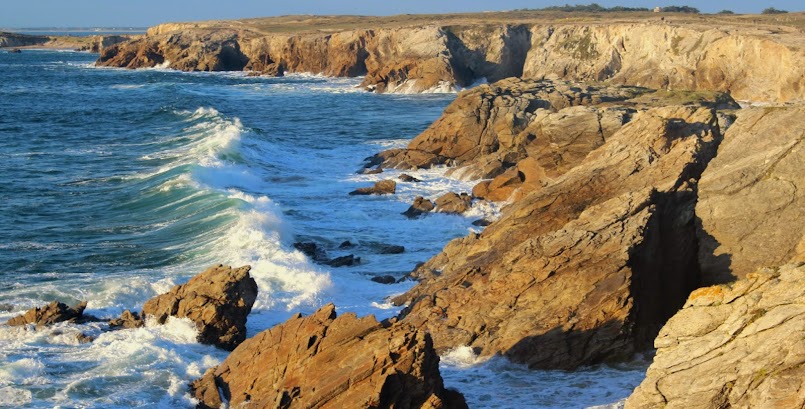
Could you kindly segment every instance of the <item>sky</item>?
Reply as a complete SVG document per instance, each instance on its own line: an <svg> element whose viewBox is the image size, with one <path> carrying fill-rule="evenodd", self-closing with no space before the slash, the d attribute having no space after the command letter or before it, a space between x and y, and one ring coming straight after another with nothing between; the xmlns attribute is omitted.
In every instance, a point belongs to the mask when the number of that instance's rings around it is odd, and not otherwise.
<svg viewBox="0 0 805 409"><path fill-rule="evenodd" d="M714 13L724 9L729 9L737 13L759 13L763 8L770 7L791 11L805 11L805 2L801 0L735 0L728 2L705 0L622 0L618 1L596 0L498 0L494 1L468 0L250 0L32 0L25 1L10 0L0 0L0 27L12 28L33 27L147 27L165 22L260 17L294 14L333 14L380 15L491 11L524 8L538 8L552 5L597 3L603 6L649 7L675 5L686 5L698 8L705 13Z"/></svg>

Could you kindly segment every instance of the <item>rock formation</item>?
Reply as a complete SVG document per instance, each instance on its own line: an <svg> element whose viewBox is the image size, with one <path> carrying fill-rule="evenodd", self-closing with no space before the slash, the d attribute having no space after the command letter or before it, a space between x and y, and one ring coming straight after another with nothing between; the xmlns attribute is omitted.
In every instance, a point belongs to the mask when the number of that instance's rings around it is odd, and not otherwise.
<svg viewBox="0 0 805 409"><path fill-rule="evenodd" d="M409 218L416 218L434 210L435 206L432 201L421 196L417 196L411 205L405 212L401 213Z"/></svg>
<svg viewBox="0 0 805 409"><path fill-rule="evenodd" d="M457 194L453 192L449 192L435 199L436 211L444 213L453 213L460 214L465 212L471 208L471 197L465 193Z"/></svg>
<svg viewBox="0 0 805 409"><path fill-rule="evenodd" d="M17 326L29 324L34 324L38 327L55 324L61 322L75 322L81 319L88 302L82 302L72 308L60 302L54 301L45 306L33 308L22 315L12 318L7 321L7 325L13 326Z"/></svg>
<svg viewBox="0 0 805 409"><path fill-rule="evenodd" d="M378 182L377 182L371 187L359 188L349 193L349 195L373 195L394 194L396 191L396 182L392 180L383 180Z"/></svg>
<svg viewBox="0 0 805 409"><path fill-rule="evenodd" d="M445 390L438 368L439 359L432 347L431 339L426 333L401 324L386 326L380 324L372 316L357 318L353 313L336 317L335 308L331 303L308 317L296 315L284 323L248 339L232 352L227 359L218 366L209 370L191 385L201 408L219 408L224 401L232 408L248 402L250 407L305 408L339 408L352 407L375 408L467 408L460 393Z"/></svg>
<svg viewBox="0 0 805 409"><path fill-rule="evenodd" d="M134 68L164 64L176 69L192 71L248 70L259 73L310 72L333 76L364 76L363 87L381 92L418 92L467 86L482 78L492 82L513 76L532 79L555 78L645 86L660 89L691 89L728 91L738 99L765 101L787 101L805 98L805 52L801 33L793 26L782 26L773 21L755 20L756 29L711 15L711 23L678 19L659 20L629 17L616 22L594 19L586 23L559 23L548 17L499 14L493 15L463 15L464 24L433 25L431 19L406 24L398 23L392 18L376 20L377 27L367 28L365 23L350 26L333 17L305 20L319 29L298 26L299 21L272 23L284 18L185 24L165 24L150 29L144 38L108 48L98 60L99 65ZM457 18L447 15L444 20Z"/></svg>
<svg viewBox="0 0 805 409"><path fill-rule="evenodd" d="M752 108L739 111L735 122L727 132L717 157L703 174L699 189L700 199L695 211L700 220L701 239L700 260L705 280L709 283L721 283L740 278L762 266L780 265L794 258L805 261L805 195L805 174L802 169L805 162L805 105L785 108Z"/></svg>
<svg viewBox="0 0 805 409"><path fill-rule="evenodd" d="M199 332L199 342L215 345L224 349L232 350L246 338L246 320L257 295L257 284L249 274L250 266L235 268L219 265L210 268L189 280L187 283L173 287L169 292L150 299L143 307L142 316L153 316L159 323L164 323L169 316L182 318L186 317L195 322Z"/></svg>
<svg viewBox="0 0 805 409"><path fill-rule="evenodd" d="M500 353L536 368L568 368L629 356L633 351L647 347L665 321L682 305L689 292L698 285L697 247L694 211L697 181L722 139L716 112L711 108L691 106L671 106L641 111L574 167L543 188L525 196L505 210L500 220L487 227L481 234L454 240L415 274L425 280L394 301L410 304L402 314L402 321L431 332L437 351L467 344L486 356Z"/></svg>
<svg viewBox="0 0 805 409"><path fill-rule="evenodd" d="M805 406L805 296L805 267L800 263L762 269L728 286L717 286L698 289L691 294L682 310L672 317L664 327L655 341L657 352L646 378L626 402L626 409L649 408L728 408L732 407L761 408L800 408Z"/></svg>
<svg viewBox="0 0 805 409"><path fill-rule="evenodd" d="M137 313L129 310L125 310L119 318L113 319L109 321L110 328L122 328L127 329L143 327L145 323L142 317Z"/></svg>

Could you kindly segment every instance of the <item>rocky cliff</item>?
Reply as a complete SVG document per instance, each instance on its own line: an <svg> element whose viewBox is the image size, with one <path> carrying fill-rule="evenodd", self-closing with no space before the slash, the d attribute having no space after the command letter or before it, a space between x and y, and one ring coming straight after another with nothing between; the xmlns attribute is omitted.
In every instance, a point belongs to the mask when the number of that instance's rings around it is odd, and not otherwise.
<svg viewBox="0 0 805 409"><path fill-rule="evenodd" d="M16 33L0 32L0 48L11 47L22 47L42 45L48 42L50 38L46 36L37 36L18 34Z"/></svg>
<svg viewBox="0 0 805 409"><path fill-rule="evenodd" d="M649 408L729 408L734 407L757 408L802 408L805 404L805 270L801 263L762 269L730 285L702 288L692 293L681 311L668 321L655 341L657 353L645 379L626 403L626 409Z"/></svg>
<svg viewBox="0 0 805 409"><path fill-rule="evenodd" d="M482 79L491 82L513 76L533 79L552 78L586 81L599 81L664 89L695 89L728 91L737 99L764 101L784 101L802 99L805 95L805 48L801 33L789 27L765 26L754 30L735 24L713 29L701 22L646 19L609 22L591 19L589 24L548 22L544 19L520 19L522 23L487 22L475 20L462 24L391 24L396 20L390 18L376 23L378 28L343 29L343 25L312 22L304 31L296 26L267 29L257 21L218 22L205 24L166 24L149 29L147 37L107 49L98 61L99 65L131 68L150 67L163 64L176 69L191 71L247 70L259 73L308 72L334 76L365 76L364 87L381 92L419 92L467 86Z"/></svg>

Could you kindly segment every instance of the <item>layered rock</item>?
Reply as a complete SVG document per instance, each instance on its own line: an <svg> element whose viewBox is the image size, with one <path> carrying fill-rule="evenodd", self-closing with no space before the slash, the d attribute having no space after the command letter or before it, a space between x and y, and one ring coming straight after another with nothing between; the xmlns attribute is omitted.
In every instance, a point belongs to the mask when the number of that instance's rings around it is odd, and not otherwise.
<svg viewBox="0 0 805 409"><path fill-rule="evenodd" d="M372 408L467 408L460 393L445 390L438 368L439 359L434 350L429 336L406 325L383 326L371 316L358 319L353 313L337 317L334 306L329 304L308 317L297 316L242 343L218 366L209 370L191 385L201 408L219 408L225 401L231 408L246 404L250 407L308 408L312 407L325 408L359 407Z"/></svg>
<svg viewBox="0 0 805 409"><path fill-rule="evenodd" d="M199 342L215 345L224 349L232 350L246 338L246 321L257 295L257 284L249 274L250 266L236 268L219 265L214 266L190 279L187 283L173 287L169 292L150 299L143 306L142 315L146 317L151 316L159 323L164 323L169 316L188 318L196 324L199 332Z"/></svg>
<svg viewBox="0 0 805 409"><path fill-rule="evenodd" d="M47 305L31 309L22 315L12 318L7 321L7 325L12 326L17 326L29 324L34 324L38 327L55 324L61 322L75 322L83 318L83 312L86 308L88 302L82 302L74 307L70 307L60 302L54 301Z"/></svg>
<svg viewBox="0 0 805 409"><path fill-rule="evenodd" d="M363 87L381 92L419 92L431 90L451 90L484 79L492 82L509 77L536 79L553 78L581 81L598 81L666 89L691 89L729 91L738 99L765 101L791 101L805 98L805 54L801 32L768 21L753 30L741 24L723 25L717 30L699 22L626 18L616 23L599 21L561 24L546 19L503 16L496 22L488 16L467 17L467 23L438 25L423 21L418 24L396 24L394 19L376 19L374 29L352 22L352 29L346 29L331 18L320 18L321 30L301 29L293 21L264 31L262 20L162 25L148 30L146 38L110 48L98 61L99 65L135 68L164 64L181 70L248 70L267 73L289 72L310 72L336 76L365 76ZM711 16L716 25L719 17Z"/></svg>
<svg viewBox="0 0 805 409"><path fill-rule="evenodd" d="M701 251L700 262L706 281L710 283L720 283L743 277L759 267L782 264L793 258L805 261L805 222L802 217L805 212L805 175L802 171L805 160L805 106L752 108L739 111L735 122L726 134L718 155L705 172L700 183L700 199L696 209L700 222Z"/></svg>
<svg viewBox="0 0 805 409"><path fill-rule="evenodd" d="M657 353L645 379L626 402L626 408L717 408L740 407L765 408L797 408L805 406L805 297L805 267L800 263L774 268L764 268L730 285L702 288L693 292L682 309L668 321L655 341Z"/></svg>
<svg viewBox="0 0 805 409"><path fill-rule="evenodd" d="M689 292L698 285L697 249L695 226L696 182L722 139L715 110L690 105L649 109L635 114L633 120L616 132L576 166L545 187L523 197L508 208L500 220L487 227L481 234L455 240L418 270L417 276L426 279L395 301L410 304L403 314L402 321L431 332L437 351L467 344L486 356L500 353L536 368L569 368L622 357L649 345L661 326L683 303Z"/></svg>

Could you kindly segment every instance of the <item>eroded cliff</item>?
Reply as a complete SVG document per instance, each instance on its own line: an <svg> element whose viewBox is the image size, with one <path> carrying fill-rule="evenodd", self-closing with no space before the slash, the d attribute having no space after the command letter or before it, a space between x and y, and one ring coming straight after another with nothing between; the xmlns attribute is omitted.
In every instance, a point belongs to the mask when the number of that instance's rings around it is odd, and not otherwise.
<svg viewBox="0 0 805 409"><path fill-rule="evenodd" d="M728 91L737 99L761 101L785 101L802 99L805 94L805 48L802 33L795 28L764 21L751 28L730 20L715 30L706 22L650 17L611 21L593 18L586 22L560 23L550 19L518 16L510 19L475 19L395 22L392 18L376 19L363 24L338 24L321 17L323 22L313 18L303 26L297 21L286 26L266 26L265 19L195 24L165 24L150 29L144 38L107 48L98 61L98 65L133 68L162 65L181 70L221 71L244 70L274 75L284 72L308 72L334 76L365 76L363 87L380 92L418 92L455 89L482 80L491 82L512 76L533 79L552 78L634 85L663 89L695 89Z"/></svg>

